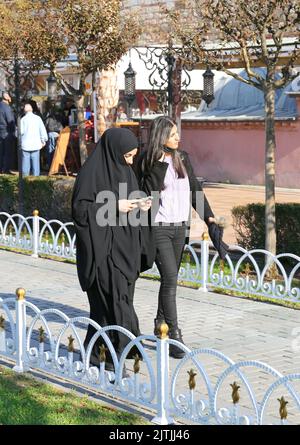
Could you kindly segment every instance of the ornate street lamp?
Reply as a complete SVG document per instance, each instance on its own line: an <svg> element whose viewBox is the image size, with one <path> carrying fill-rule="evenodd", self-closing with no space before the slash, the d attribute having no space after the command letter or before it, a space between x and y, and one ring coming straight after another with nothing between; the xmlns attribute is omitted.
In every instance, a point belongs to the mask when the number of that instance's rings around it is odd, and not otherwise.
<svg viewBox="0 0 300 445"><path fill-rule="evenodd" d="M50 101L55 101L57 98L57 81L55 77L51 71L50 74L48 78L47 79L47 83L48 97Z"/></svg>
<svg viewBox="0 0 300 445"><path fill-rule="evenodd" d="M207 106L213 101L214 97L214 74L210 69L208 66L206 70L203 74L203 90L202 99L206 102Z"/></svg>
<svg viewBox="0 0 300 445"><path fill-rule="evenodd" d="M135 79L136 73L133 69L131 63L130 61L127 69L124 73L125 79L125 84L124 97L128 104L128 117L131 117L131 105L135 98Z"/></svg>

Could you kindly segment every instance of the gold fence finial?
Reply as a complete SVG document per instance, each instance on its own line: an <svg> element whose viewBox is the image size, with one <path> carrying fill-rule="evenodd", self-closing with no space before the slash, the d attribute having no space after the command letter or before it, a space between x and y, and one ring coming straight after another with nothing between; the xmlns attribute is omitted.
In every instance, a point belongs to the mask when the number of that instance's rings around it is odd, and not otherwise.
<svg viewBox="0 0 300 445"><path fill-rule="evenodd" d="M205 241L209 241L209 236L208 232L203 232L202 236L202 240Z"/></svg>
<svg viewBox="0 0 300 445"><path fill-rule="evenodd" d="M38 327L39 337L39 343L41 343L45 342L45 337L46 339L45 332L45 331L43 327L41 325L39 329Z"/></svg>
<svg viewBox="0 0 300 445"><path fill-rule="evenodd" d="M1 314L0 317L0 329L5 329L5 319Z"/></svg>
<svg viewBox="0 0 300 445"><path fill-rule="evenodd" d="M287 402L283 396L279 399L276 399L279 401L280 405L279 411L281 420L285 420L286 419L288 414L286 405L288 404L288 400Z"/></svg>
<svg viewBox="0 0 300 445"><path fill-rule="evenodd" d="M105 362L106 362L106 352L108 349L108 347L107 349L103 343L100 347L99 345L100 358L99 356L100 363Z"/></svg>
<svg viewBox="0 0 300 445"><path fill-rule="evenodd" d="M71 334L68 338L69 343L68 344L68 352L74 352L74 344L75 338L71 337L73 336Z"/></svg>
<svg viewBox="0 0 300 445"><path fill-rule="evenodd" d="M39 216L39 210L35 209L33 212L33 216Z"/></svg>
<svg viewBox="0 0 300 445"><path fill-rule="evenodd" d="M140 369L140 357L137 353L134 357L134 364L133 369L135 374L139 373Z"/></svg>
<svg viewBox="0 0 300 445"><path fill-rule="evenodd" d="M223 273L224 271L224 266L225 268L224 264L224 260L222 259L219 260L220 265L220 269Z"/></svg>
<svg viewBox="0 0 300 445"><path fill-rule="evenodd" d="M229 385L232 387L232 400L234 404L237 404L239 402L240 398L239 392L237 391L241 388L240 387L237 383L238 382L232 382L234 383Z"/></svg>
<svg viewBox="0 0 300 445"><path fill-rule="evenodd" d="M168 325L165 323L161 323L158 330L159 330L159 336L157 336L161 339L169 338L168 337L169 328Z"/></svg>
<svg viewBox="0 0 300 445"><path fill-rule="evenodd" d="M244 269L244 273L248 276L249 274L250 276L251 270L252 272L250 264L248 261L245 265Z"/></svg>
<svg viewBox="0 0 300 445"><path fill-rule="evenodd" d="M198 375L193 371L195 370L191 369L190 370L186 372L189 374L189 382L188 380L189 388L190 390L194 390L196 386L195 376Z"/></svg>
<svg viewBox="0 0 300 445"><path fill-rule="evenodd" d="M25 296L26 292L24 288L17 288L16 290L17 300L24 300L25 298Z"/></svg>
<svg viewBox="0 0 300 445"><path fill-rule="evenodd" d="M275 262L273 262L270 266L267 272L266 276L271 280L275 280L279 278L280 276L278 272L278 270L277 266Z"/></svg>

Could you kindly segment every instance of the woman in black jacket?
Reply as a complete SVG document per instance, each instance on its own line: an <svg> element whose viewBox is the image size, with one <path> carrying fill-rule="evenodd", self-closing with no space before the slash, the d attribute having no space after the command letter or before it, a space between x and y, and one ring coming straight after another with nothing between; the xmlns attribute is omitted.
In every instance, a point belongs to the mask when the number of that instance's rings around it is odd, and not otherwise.
<svg viewBox="0 0 300 445"><path fill-rule="evenodd" d="M188 240L191 205L210 228L218 228L212 211L209 204L195 175L187 153L178 149L179 137L176 125L173 120L165 116L161 116L153 120L151 127L148 148L141 156L138 163L137 172L141 189L148 194L158 198L153 201L151 213L151 223L153 242L152 246L155 251L155 261L161 276L161 283L159 293L157 314L154 322L156 335L161 322L166 322L169 327L169 337L183 343L181 331L178 326L176 300L177 278L184 247ZM170 355L175 358L182 358L184 355L183 351L173 345L170 345ZM227 246L219 239L223 251L219 250L224 258Z"/></svg>

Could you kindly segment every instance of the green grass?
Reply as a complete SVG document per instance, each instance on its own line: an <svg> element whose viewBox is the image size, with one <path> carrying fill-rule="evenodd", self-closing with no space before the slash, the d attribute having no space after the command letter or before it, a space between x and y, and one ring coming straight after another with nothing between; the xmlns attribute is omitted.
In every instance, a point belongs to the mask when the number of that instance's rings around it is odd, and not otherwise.
<svg viewBox="0 0 300 445"><path fill-rule="evenodd" d="M286 300L267 297L246 293L240 292L234 290L226 289L215 287L211 287L209 291L216 293L233 297L245 298L253 301L257 301L265 303L269 303L290 308L295 309L300 309L300 303ZM202 286L198 283L185 281L183 280L178 280L178 285L180 286L189 288L197 290ZM156 281L160 280L159 276L151 275L147 275L141 274L142 278Z"/></svg>
<svg viewBox="0 0 300 445"><path fill-rule="evenodd" d="M256 301L273 304L290 308L299 310L300 308L300 303L286 300L282 299L278 299L274 298L255 295L247 293L244 293L232 290L225 289L219 288L212 288L211 290L216 293L233 297L237 297L242 298L249 299L253 301Z"/></svg>
<svg viewBox="0 0 300 445"><path fill-rule="evenodd" d="M76 264L76 260L74 260L70 258L65 258L41 253L40 252L39 257L56 261L61 262ZM0 246L0 250L9 251L14 253L18 253L30 256L32 255L32 251L19 248L17 248L6 246Z"/></svg>
<svg viewBox="0 0 300 445"><path fill-rule="evenodd" d="M89 399L87 395L81 397L77 395L74 390L67 392L60 390L49 384L46 384L36 380L28 374L18 374L5 367L0 366L0 425L114 425L132 425L147 424L148 421L136 415L102 406L100 404Z"/></svg>

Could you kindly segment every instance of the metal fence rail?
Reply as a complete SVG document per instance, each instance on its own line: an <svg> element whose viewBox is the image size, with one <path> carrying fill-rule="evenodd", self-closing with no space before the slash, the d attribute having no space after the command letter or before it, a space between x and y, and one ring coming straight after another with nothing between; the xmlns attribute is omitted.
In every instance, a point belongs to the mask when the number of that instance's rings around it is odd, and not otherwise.
<svg viewBox="0 0 300 445"><path fill-rule="evenodd" d="M152 423L164 425L173 423L178 420L200 424L230 424L234 425L247 424L300 424L300 395L299 390L300 374L290 374L285 376L263 362L247 360L234 363L230 358L215 350L202 348L193 351L175 340L168 339L168 325L162 325L159 338L152 335L144 335L137 337L120 326L101 327L89 318L83 317L70 318L60 310L52 309L41 310L35 305L25 299L25 290L19 288L16 292L17 298L0 298L0 355L16 361L14 371L21 373L31 369L45 370L49 373L76 383L81 382L90 388L149 409L153 412ZM119 358L109 338L109 333L115 329L128 337L129 342ZM169 344L175 344L185 352L185 357L177 362L175 369L170 366L169 351ZM134 356L133 371L129 376L123 378L123 367L133 345L139 353ZM99 352L99 366L94 366L90 361L92 348L99 337L106 347L101 346ZM223 369L216 379L212 374L211 367L205 365L207 357L222 362ZM88 324L92 324L96 331L88 346L84 348L82 339ZM107 351L111 354L114 366L114 372L105 370ZM251 377L255 374L255 382L263 374L263 387L259 392ZM181 373L185 375L186 386L179 385L178 380ZM151 342L152 350L146 347L146 342Z"/></svg>
<svg viewBox="0 0 300 445"><path fill-rule="evenodd" d="M179 272L178 280L190 284L199 285L200 289L205 292L216 288L276 299L280 299L293 302L300 302L300 257L296 255L287 253L276 255L262 249L256 249L248 251L239 246L231 245L225 261L221 261L217 253L211 250L212 245L209 240L208 234L204 233L201 241L193 241L186 245L182 263ZM28 251L36 258L44 255L76 261L76 237L73 222L63 223L57 219L48 221L40 217L38 211L34 210L33 216L27 217L17 214L12 215L0 211L0 246ZM144 273L143 276L160 276L155 264L153 268Z"/></svg>

